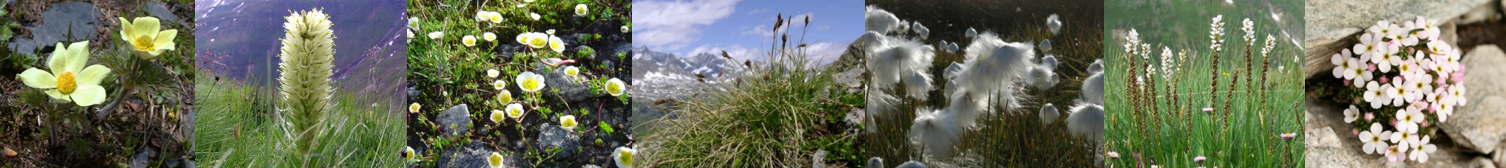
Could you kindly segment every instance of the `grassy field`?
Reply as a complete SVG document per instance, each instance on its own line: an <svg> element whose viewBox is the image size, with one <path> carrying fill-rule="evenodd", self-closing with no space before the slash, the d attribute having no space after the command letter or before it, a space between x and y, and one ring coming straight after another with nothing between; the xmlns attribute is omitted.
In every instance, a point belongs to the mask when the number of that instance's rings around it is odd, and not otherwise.
<svg viewBox="0 0 1506 168"><path fill-rule="evenodd" d="M661 118L654 121L655 126L646 132L641 166L654 167L815 167L822 165L837 167L853 167L861 165L865 150L858 148L860 136L842 120L845 114L865 103L863 94L845 91L845 85L835 81L834 75L841 70L830 66L814 64L803 48L805 41L796 40L777 44L784 47L771 47L764 63L754 63L746 75L737 78L736 82L698 83L724 92L705 92L684 102L675 111L678 118ZM780 18L793 20L793 24L803 24L799 18ZM797 36L789 39L804 39Z"/></svg>
<svg viewBox="0 0 1506 168"><path fill-rule="evenodd" d="M290 137L276 127L285 121L278 119L274 108L271 88L239 81L215 80L212 74L201 73L196 80L196 98L200 110L195 125L199 126L194 136L197 147L194 154L201 160L196 167L299 167L309 166L318 167L399 167L404 164L396 153L402 149L404 136L401 131L406 127L401 116L389 111L390 107L380 106L369 106L369 102L363 102L362 96L348 93L336 93L331 100L335 105L326 116L326 136L317 142L320 146L313 162L307 163L290 162L294 151L284 150L282 146Z"/></svg>
<svg viewBox="0 0 1506 168"><path fill-rule="evenodd" d="M1161 6L1157 4L1142 4L1138 7L1114 7L1121 2L1110 2L1107 16L1127 16L1129 12L1143 13L1145 8L1155 8L1154 13L1168 13L1169 18L1138 17L1106 18L1105 43L1115 47L1105 48L1108 73L1125 75L1108 75L1106 80L1108 119L1106 127L1106 152L1116 152L1121 158L1106 159L1109 166L1159 165L1169 167L1215 166L1219 167L1301 167L1304 163L1304 146L1302 138L1302 80L1299 60L1293 60L1303 52L1280 34L1282 24L1268 16L1263 4L1252 2L1235 4L1243 6L1262 6L1262 8L1240 8L1218 4L1177 6ZM1222 51L1215 53L1210 47L1209 24L1214 15L1221 15L1225 24ZM1142 44L1148 44L1153 53L1142 53L1145 57L1129 53L1123 46L1129 29L1134 29L1141 33ZM1241 22L1247 15L1255 22L1256 39L1253 44L1244 42ZM1277 37L1270 55L1262 56L1261 51L1268 34ZM1159 56L1166 47L1172 48L1172 57ZM1285 132L1299 136L1288 140L1280 137ZM1287 13L1289 18L1300 18L1300 14ZM1195 162L1195 157L1206 157L1207 161ZM1136 82L1138 78L1146 79L1142 85ZM1172 66L1169 73L1162 67Z"/></svg>

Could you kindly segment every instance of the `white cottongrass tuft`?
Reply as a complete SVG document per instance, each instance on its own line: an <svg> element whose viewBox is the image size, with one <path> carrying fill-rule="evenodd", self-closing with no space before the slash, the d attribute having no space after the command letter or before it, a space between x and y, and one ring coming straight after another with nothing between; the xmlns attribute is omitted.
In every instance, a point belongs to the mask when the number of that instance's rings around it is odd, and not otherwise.
<svg viewBox="0 0 1506 168"><path fill-rule="evenodd" d="M1052 50L1052 46L1049 40L1042 40L1037 46L1037 48L1041 50L1043 52L1049 52Z"/></svg>
<svg viewBox="0 0 1506 168"><path fill-rule="evenodd" d="M1035 65L1031 68L1027 74L1029 84L1035 88L1039 90L1044 90L1052 88L1057 82L1059 78L1050 67L1043 64L1039 65Z"/></svg>
<svg viewBox="0 0 1506 168"><path fill-rule="evenodd" d="M959 46L954 42L948 42L946 46L946 51L947 49L948 53L955 53L959 50Z"/></svg>
<svg viewBox="0 0 1506 168"><path fill-rule="evenodd" d="M935 53L934 49L917 41L890 37L870 31L864 35L865 47L868 54L867 65L873 75L873 85L881 89L888 88L901 80L908 84L930 83L922 80L929 79L929 74L924 72L929 69ZM910 90L921 89L929 90L928 85L922 89L917 86L908 86ZM910 77L919 75L924 77Z"/></svg>
<svg viewBox="0 0 1506 168"><path fill-rule="evenodd" d="M937 158L949 158L953 149L953 145L957 141L962 129L954 119L940 110L932 110L923 108L918 110L908 135L911 143L924 148L923 153L930 157Z"/></svg>
<svg viewBox="0 0 1506 168"><path fill-rule="evenodd" d="M871 5L866 7L865 16L865 25L866 31L875 31L883 33L893 32L899 28L900 20L896 16L889 12Z"/></svg>
<svg viewBox="0 0 1506 168"><path fill-rule="evenodd" d="M1103 60L1101 59L1097 59L1092 64L1091 63L1087 69L1088 72L1093 73L1101 73L1103 69Z"/></svg>
<svg viewBox="0 0 1506 168"><path fill-rule="evenodd" d="M927 168L927 166L922 163L914 161L908 161L897 167L895 168Z"/></svg>
<svg viewBox="0 0 1506 168"><path fill-rule="evenodd" d="M1079 104L1071 107L1071 114L1066 120L1068 126L1068 130L1074 135L1082 138L1099 142L1103 141L1104 110L1101 106L1094 104Z"/></svg>
<svg viewBox="0 0 1506 168"><path fill-rule="evenodd" d="M1059 33L1059 29L1061 28L1062 24L1057 14L1051 14L1047 19L1047 25L1052 33L1052 34L1056 34Z"/></svg>
<svg viewBox="0 0 1506 168"><path fill-rule="evenodd" d="M908 74L903 81L905 84L905 89L907 97L913 98L917 100L925 101L928 97L928 92L933 89L932 81L930 75L923 70L921 71L914 71Z"/></svg>
<svg viewBox="0 0 1506 168"><path fill-rule="evenodd" d="M1097 71L1089 77L1082 82L1081 87L1081 98L1083 102L1095 104L1100 105L1104 105L1104 77L1102 71Z"/></svg>
<svg viewBox="0 0 1506 168"><path fill-rule="evenodd" d="M1054 70L1059 64L1059 62L1054 55L1047 55L1045 56L1040 58L1039 61L1039 65L1047 69L1049 69Z"/></svg>
<svg viewBox="0 0 1506 168"><path fill-rule="evenodd" d="M930 30L919 22L914 22L912 27L911 28L922 40L927 39L930 32Z"/></svg>
<svg viewBox="0 0 1506 168"><path fill-rule="evenodd" d="M1007 110L1017 108L1018 102L1025 95L1017 95L1013 93L1018 90L1016 83L1023 80L1018 79L1030 70L1035 55L1030 44L1026 43L1010 43L1004 42L991 33L983 33L971 44L966 51L965 69L960 72L956 78L959 87L963 90L976 91L972 95L974 100L987 100L991 97Z"/></svg>
<svg viewBox="0 0 1506 168"><path fill-rule="evenodd" d="M969 27L965 33L965 36L970 40L978 35L978 32L973 28Z"/></svg>
<svg viewBox="0 0 1506 168"><path fill-rule="evenodd" d="M1053 123L1060 115L1057 108L1051 103L1047 103L1040 108L1039 116L1043 125L1049 125Z"/></svg>
<svg viewBox="0 0 1506 168"><path fill-rule="evenodd" d="M953 62L944 70L943 75L946 79L950 80L954 78L963 68L963 64L955 63L957 62ZM950 95L950 92L946 93Z"/></svg>
<svg viewBox="0 0 1506 168"><path fill-rule="evenodd" d="M875 168L879 168L884 167L883 161L881 158L877 157L870 157L872 158L868 159L866 166L868 167Z"/></svg>

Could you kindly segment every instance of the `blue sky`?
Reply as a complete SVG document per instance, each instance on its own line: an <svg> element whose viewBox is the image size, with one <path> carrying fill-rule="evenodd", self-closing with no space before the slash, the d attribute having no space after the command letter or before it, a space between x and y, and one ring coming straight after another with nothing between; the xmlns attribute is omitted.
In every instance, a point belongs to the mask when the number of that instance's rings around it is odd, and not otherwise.
<svg viewBox="0 0 1506 168"><path fill-rule="evenodd" d="M776 14L782 13L786 16L795 15L798 21L806 15L812 16L807 39L811 55L825 62L829 62L838 57L845 48L863 33L863 0L633 0L633 46L645 46L654 51L671 53L684 57L699 53L719 53L724 50L740 60L749 59L762 60L764 51L768 49L772 34L768 30L773 27ZM794 33L790 36L793 41L803 27L797 20Z"/></svg>

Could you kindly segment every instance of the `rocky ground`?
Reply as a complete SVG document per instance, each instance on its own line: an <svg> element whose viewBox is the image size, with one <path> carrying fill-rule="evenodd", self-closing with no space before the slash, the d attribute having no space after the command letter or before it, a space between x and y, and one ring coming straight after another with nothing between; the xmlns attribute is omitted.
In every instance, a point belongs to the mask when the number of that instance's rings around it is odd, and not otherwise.
<svg viewBox="0 0 1506 168"><path fill-rule="evenodd" d="M1330 95L1310 92L1307 101L1306 135L1308 167L1506 167L1506 145L1501 145L1506 136L1506 118L1506 106L1499 104L1506 101L1506 86L1498 75L1506 72L1506 53L1497 45L1506 44L1506 23L1502 23L1502 3L1498 0L1452 0L1432 1L1410 0L1358 1L1341 0L1337 1L1307 1L1307 32L1304 70L1308 73L1308 88L1323 87L1323 83L1337 82L1321 74L1334 66L1327 61L1329 56L1357 42L1356 37L1366 27L1381 19L1394 20L1414 19L1419 16L1432 20L1440 20L1444 39L1464 50L1462 63L1469 68L1464 78L1469 89L1467 94L1469 105L1458 109L1448 122L1442 122L1440 134L1433 142L1440 149L1431 155L1428 163L1404 162L1389 162L1381 155L1363 153L1358 137L1351 133L1352 126L1343 122L1342 105L1333 102ZM1325 10L1319 6L1353 8L1358 10Z"/></svg>

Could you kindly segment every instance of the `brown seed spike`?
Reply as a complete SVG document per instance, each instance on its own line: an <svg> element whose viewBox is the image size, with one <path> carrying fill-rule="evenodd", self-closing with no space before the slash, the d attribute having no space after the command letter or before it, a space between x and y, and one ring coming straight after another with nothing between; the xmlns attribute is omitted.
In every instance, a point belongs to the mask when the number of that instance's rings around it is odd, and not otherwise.
<svg viewBox="0 0 1506 168"><path fill-rule="evenodd" d="M744 62L745 67L751 68L751 60L745 60L745 64Z"/></svg>
<svg viewBox="0 0 1506 168"><path fill-rule="evenodd" d="M733 58L729 56L729 55L724 49L721 53L722 56L727 59L732 60L733 60Z"/></svg>
<svg viewBox="0 0 1506 168"><path fill-rule="evenodd" d="M805 21L804 25L807 26L809 25L810 21L810 15L806 15L805 19L803 20Z"/></svg>
<svg viewBox="0 0 1506 168"><path fill-rule="evenodd" d="M781 12L776 17L776 24L773 28L772 31L777 32L778 29L782 26L784 22L784 19Z"/></svg>

